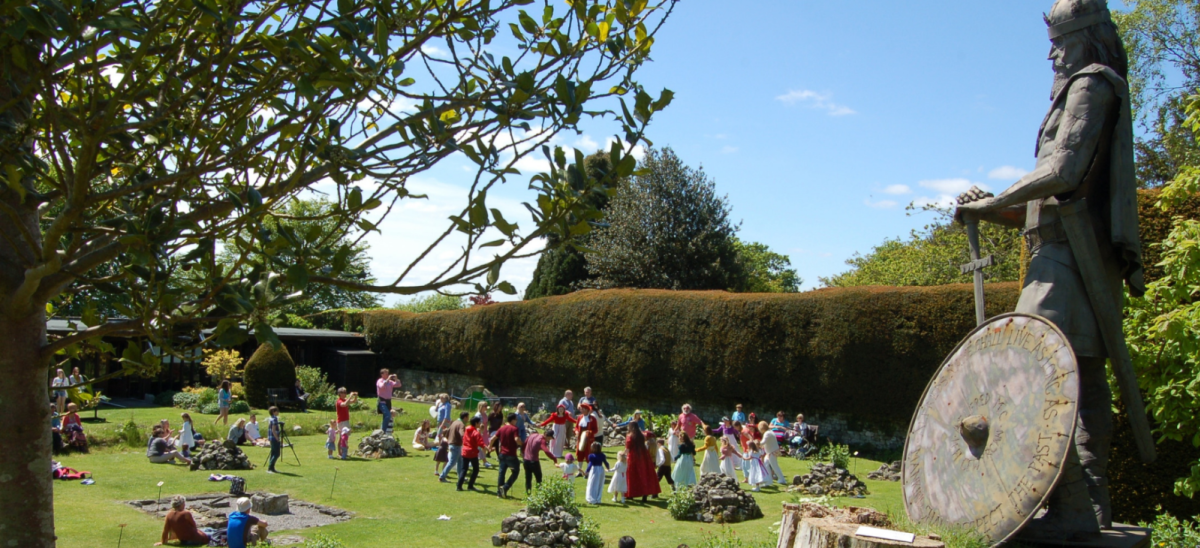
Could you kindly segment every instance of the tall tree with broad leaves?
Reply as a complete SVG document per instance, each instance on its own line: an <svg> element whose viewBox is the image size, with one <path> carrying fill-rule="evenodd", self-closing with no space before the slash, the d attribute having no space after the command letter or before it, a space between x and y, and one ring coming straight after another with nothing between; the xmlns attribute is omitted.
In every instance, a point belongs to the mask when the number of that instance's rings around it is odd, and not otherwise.
<svg viewBox="0 0 1200 548"><path fill-rule="evenodd" d="M248 243L253 239L252 252L243 258L239 267L249 276L254 269L285 272L296 267L295 276L305 276L307 271L299 272L308 262L308 256L330 247L350 249L341 268L341 278L367 284L377 283L370 270L369 246L362 241L367 232L358 230L346 231L338 226L338 209L335 203L323 197L308 199L295 198L264 217L259 238L251 238L248 233L234 236ZM382 301L378 293L359 289L326 284L314 284L309 286L303 297L274 309L268 308L261 311L265 317L274 319L273 324L288 316L305 316L328 310L345 308L362 309L379 307ZM225 267L232 267L240 258L232 251L242 247L235 241L226 241L218 259ZM332 272L334 265L326 265L319 270Z"/></svg>
<svg viewBox="0 0 1200 548"><path fill-rule="evenodd" d="M773 251L767 245L757 242L745 242L735 237L734 243L745 272L745 285L736 289L743 292L788 293L798 292L803 280L792 267L790 257Z"/></svg>
<svg viewBox="0 0 1200 548"><path fill-rule="evenodd" d="M1187 97L1200 88L1200 0L1126 0L1124 11L1113 13L1128 54L1133 107L1142 130L1135 143L1138 181L1142 187L1158 187L1170 182L1186 167L1200 165L1200 144L1186 125Z"/></svg>
<svg viewBox="0 0 1200 548"><path fill-rule="evenodd" d="M553 233L546 236L546 250L540 257L530 283L527 287L524 296L526 300L542 297L566 294L586 284L591 277L587 270L585 254L590 234L572 238L565 238ZM609 162L608 155L602 152L597 152L585 157L585 167L586 173L582 173L573 166L568 166L568 178L575 187L583 188L586 177L603 180L607 178L612 167ZM591 195L592 205L603 213L610 199L607 194L596 193Z"/></svg>
<svg viewBox="0 0 1200 548"><path fill-rule="evenodd" d="M690 168L669 148L648 150L635 176L619 187L605 213L605 226L597 229L589 242L594 252L586 255L588 271L595 279L591 282L594 287L619 287L687 290L734 289L745 285L745 274L734 239L739 227L730 220L730 208L725 197L716 195L715 184L701 169Z"/></svg>
<svg viewBox="0 0 1200 548"><path fill-rule="evenodd" d="M155 374L164 355L178 355L199 346L238 344L249 337L279 345L263 313L303 299L314 285L406 295L429 291L515 292L500 276L504 261L537 253L539 239L548 233L581 234L598 215L589 196L608 192L613 181L568 182L566 152L548 145L561 131L576 131L582 117L612 120L620 137L609 150L614 177L632 172L636 160L623 152L641 142L650 116L670 103L670 91L652 98L635 78L675 0L436 0L292 0L31 0L0 3L0 334L0 412L9 422L0 432L0 486L17 496L0 497L0 534L8 544L35 548L55 545L52 487L49 475L28 472L49 469L48 367L104 336L136 336L120 353L123 374ZM418 199L407 182L456 153L475 165L474 176L444 231L396 278L373 283L347 275L353 249L341 236L350 230L372 231L406 200ZM273 212L317 186L330 197L334 223L323 245L306 247L293 264L240 268L261 246L302 247L266 226ZM532 226L520 227L487 204L488 190L520 174L513 166L530 153L546 155L551 171L530 177ZM56 302L85 291L121 294L112 304L119 321L92 310L67 337L47 339L46 320ZM233 265L217 261L217 241L232 245ZM433 250L443 243L462 252L447 264ZM431 259L439 262L436 273L416 280L416 275Z"/></svg>

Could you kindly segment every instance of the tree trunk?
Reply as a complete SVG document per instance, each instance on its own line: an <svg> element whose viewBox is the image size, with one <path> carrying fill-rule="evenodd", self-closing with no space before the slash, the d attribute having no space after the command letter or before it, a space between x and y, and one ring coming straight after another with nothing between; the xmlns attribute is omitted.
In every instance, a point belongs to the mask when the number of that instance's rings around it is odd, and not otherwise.
<svg viewBox="0 0 1200 548"><path fill-rule="evenodd" d="M931 548L945 548L944 543L922 536L917 536L912 543L856 536L855 532L861 525L841 523L829 518L805 518L801 523L792 548L879 548L902 547Z"/></svg>
<svg viewBox="0 0 1200 548"><path fill-rule="evenodd" d="M15 319L0 317L0 415L5 423L0 429L0 545L38 548L55 547L53 496L51 469L51 441L48 387L48 366L37 356L45 339L45 314L43 309L29 316Z"/></svg>

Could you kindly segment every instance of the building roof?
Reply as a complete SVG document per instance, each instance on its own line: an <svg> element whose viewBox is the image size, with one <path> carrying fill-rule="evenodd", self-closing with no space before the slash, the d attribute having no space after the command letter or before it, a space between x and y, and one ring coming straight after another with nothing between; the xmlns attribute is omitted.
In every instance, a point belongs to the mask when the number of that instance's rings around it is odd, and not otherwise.
<svg viewBox="0 0 1200 548"><path fill-rule="evenodd" d="M277 336L282 340L329 339L360 339L364 336L360 333L323 329L307 329L284 327L275 327L274 330ZM47 332L54 334L67 334L87 328L78 318L53 318L46 321ZM206 335L213 333L213 329L206 329L201 332ZM117 322L123 320L110 318L109 322Z"/></svg>

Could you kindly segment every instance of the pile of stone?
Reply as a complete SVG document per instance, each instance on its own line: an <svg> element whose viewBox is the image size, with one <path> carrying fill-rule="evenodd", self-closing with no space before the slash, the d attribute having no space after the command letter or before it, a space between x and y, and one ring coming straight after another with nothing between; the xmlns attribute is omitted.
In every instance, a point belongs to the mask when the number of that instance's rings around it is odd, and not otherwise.
<svg viewBox="0 0 1200 548"><path fill-rule="evenodd" d="M868 494L866 485L846 469L837 467L830 463L816 463L809 474L794 476L789 491L818 496L825 495L833 497L856 496L863 496Z"/></svg>
<svg viewBox="0 0 1200 548"><path fill-rule="evenodd" d="M697 520L708 523L736 523L752 519L762 518L763 514L755 499L750 493L740 489L737 480L720 474L704 474L692 491L697 505Z"/></svg>
<svg viewBox="0 0 1200 548"><path fill-rule="evenodd" d="M361 439L358 445L356 455L361 457L381 459L382 458L394 458L407 456L406 451L396 439L391 435L377 429L372 434Z"/></svg>
<svg viewBox="0 0 1200 548"><path fill-rule="evenodd" d="M875 527L886 528L893 527L887 515L873 509L850 506L843 508L836 508L812 502L802 502L797 505L784 503L785 511L796 511L800 518L829 518L841 523L865 525Z"/></svg>
<svg viewBox="0 0 1200 548"><path fill-rule="evenodd" d="M883 481L901 481L901 471L902 465L901 461L895 461L889 464L883 464L878 469L867 474L868 479Z"/></svg>
<svg viewBox="0 0 1200 548"><path fill-rule="evenodd" d="M219 443L212 441L207 442L198 453L192 455L191 470L249 470L254 467L245 453L232 441L226 440Z"/></svg>
<svg viewBox="0 0 1200 548"><path fill-rule="evenodd" d="M579 518L560 507L556 507L539 515L531 515L524 509L504 519L502 523L502 531L492 536L492 546L501 547L528 548L532 547L561 548L579 546L578 530Z"/></svg>
<svg viewBox="0 0 1200 548"><path fill-rule="evenodd" d="M263 492L246 493L252 501L253 514L273 516L268 520L272 530L290 530L323 526L351 520L353 513L337 508L291 499L285 494L275 494ZM199 528L225 528L228 514L233 511L238 496L221 493L206 493L185 496L187 509L191 512ZM164 494L164 498L159 500L136 500L126 502L129 506L162 519L171 508L171 499ZM272 545L287 544L273 534ZM298 536L296 543L304 542Z"/></svg>
<svg viewBox="0 0 1200 548"><path fill-rule="evenodd" d="M607 416L607 420L602 422L603 430L603 445L609 447L624 446L625 439L628 432L626 428L619 428L616 425L626 419L619 415Z"/></svg>

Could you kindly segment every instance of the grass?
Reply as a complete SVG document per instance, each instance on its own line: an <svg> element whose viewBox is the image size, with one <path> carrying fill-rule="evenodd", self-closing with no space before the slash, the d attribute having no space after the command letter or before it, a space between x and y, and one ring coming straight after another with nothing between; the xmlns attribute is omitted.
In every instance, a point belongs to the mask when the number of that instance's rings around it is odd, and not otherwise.
<svg viewBox="0 0 1200 548"><path fill-rule="evenodd" d="M285 448L279 475L265 473L266 448L246 448L257 469L237 473L247 479L247 489L289 494L293 498L339 507L358 513L350 522L295 532L301 536L330 535L355 548L403 546L490 546L490 536L499 531L501 519L523 508L524 477L519 478L510 500L495 497L497 470L481 469L478 485L485 493L456 492L453 484L440 484L433 475L432 455L423 451L398 460L327 460L323 436L297 435L291 437L302 465L295 466L291 451ZM227 491L228 482L207 482L208 472L191 472L184 466L148 464L144 456L144 440L135 448L116 441L87 455L70 454L56 459L69 467L93 472L97 483L88 487L76 482L55 482L55 504L58 545L63 548L116 546L122 523L125 527L121 546L149 546L160 539L162 521L123 505L121 501L156 498L159 480L165 482L161 496ZM673 521L666 511L666 497L643 504L588 506L583 499L584 481L576 481L577 500L585 515L600 524L600 533L611 547L622 535L631 535L643 546L701 545L705 538L730 533L747 542L773 541L772 524L778 520L781 503L793 500L793 495L773 487L755 495L767 518L729 526ZM144 431L160 419L169 418L174 429L178 426L179 409L163 408L107 409L99 413L109 422L85 424L89 434L118 439L117 431L131 419ZM832 499L834 504L872 507L886 512L903 513L899 483L865 480L872 494L863 499ZM415 425L428 415L428 405L403 403L398 439L408 448ZM299 423L306 431L333 418L331 411L306 414L283 413L288 428ZM807 472L809 464L786 458L781 463L786 476ZM380 419L371 412L354 413L351 422L374 428ZM860 458L851 468L861 478L881 463ZM214 416L192 413L198 427L207 434ZM615 463L615 449L607 449L611 461ZM442 513L451 517L450 521L436 520ZM354 445L362 434L356 432L351 441ZM332 485L336 468L336 488Z"/></svg>

